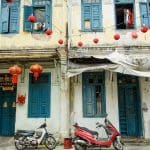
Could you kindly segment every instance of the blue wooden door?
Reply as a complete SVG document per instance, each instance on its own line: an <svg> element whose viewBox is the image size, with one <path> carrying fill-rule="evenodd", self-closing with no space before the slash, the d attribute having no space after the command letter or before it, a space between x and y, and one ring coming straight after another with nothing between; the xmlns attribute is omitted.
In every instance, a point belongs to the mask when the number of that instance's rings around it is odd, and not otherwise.
<svg viewBox="0 0 150 150"><path fill-rule="evenodd" d="M16 106L16 88L13 89L15 90L2 91L1 89L0 94L0 135L3 136L10 136L14 134L15 126L15 122Z"/></svg>
<svg viewBox="0 0 150 150"><path fill-rule="evenodd" d="M142 134L141 119L140 102L139 93L138 78L131 76L126 76L118 75L118 90L119 108L119 112L120 130L121 134L125 136L141 136Z"/></svg>
<svg viewBox="0 0 150 150"><path fill-rule="evenodd" d="M51 87L51 74L49 73L42 73L36 81L31 73L30 75L29 84L29 96L28 113L28 117L33 118L43 118L50 117L50 103Z"/></svg>

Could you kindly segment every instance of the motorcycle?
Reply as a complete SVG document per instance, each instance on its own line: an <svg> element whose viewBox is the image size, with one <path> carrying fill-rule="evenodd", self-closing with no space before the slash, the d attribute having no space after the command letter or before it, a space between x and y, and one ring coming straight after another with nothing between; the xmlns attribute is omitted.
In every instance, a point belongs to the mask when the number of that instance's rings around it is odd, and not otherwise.
<svg viewBox="0 0 150 150"><path fill-rule="evenodd" d="M87 148L100 148L104 147L106 148L111 147L112 143L115 150L123 150L123 145L121 141L120 140L120 133L118 131L106 117L104 121L105 125L102 124L98 122L96 124L96 128L100 128L103 127L105 131L108 138L104 140L105 139L100 138L98 132L90 130L87 128L79 126L77 123L73 125L75 128L74 136L73 141L75 149L76 150L87 150Z"/></svg>
<svg viewBox="0 0 150 150"><path fill-rule="evenodd" d="M17 130L14 136L15 146L17 150L23 150L29 147L31 147L35 149L37 149L39 145L45 145L47 149L51 150L55 149L56 145L56 141L52 134L47 132L46 126L47 128L46 120L45 123L44 123L38 128L34 131L26 130Z"/></svg>

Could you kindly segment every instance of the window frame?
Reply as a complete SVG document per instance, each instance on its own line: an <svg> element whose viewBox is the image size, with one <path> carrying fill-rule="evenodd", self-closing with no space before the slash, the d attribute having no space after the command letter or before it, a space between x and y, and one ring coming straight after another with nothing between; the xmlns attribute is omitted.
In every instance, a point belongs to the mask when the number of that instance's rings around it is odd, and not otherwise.
<svg viewBox="0 0 150 150"><path fill-rule="evenodd" d="M136 18L135 20L136 16L135 5L135 0L129 0L128 2L125 0L120 1L122 2L118 1L116 3L116 0L114 0L114 7L115 21L115 29L117 30L132 30L136 28ZM118 28L120 29L118 29L117 26L116 13L116 5L118 5L119 4L125 4L123 5L129 4L133 4L133 9L134 17L134 21L133 28L129 28L125 29L127 28L123 29Z"/></svg>
<svg viewBox="0 0 150 150"><path fill-rule="evenodd" d="M102 19L103 21L102 10L102 0L98 0L100 1L97 3L89 2L91 3L86 3L82 2L85 0L81 0L81 32L102 32L103 30L103 24ZM99 29L93 29L92 27L92 23L93 17L92 16L92 12L90 12L90 21L91 19L90 24L90 28L88 29L85 28L84 23L85 19L84 18L84 6L88 4L89 6L90 4L91 9L90 7L90 11L92 11L92 5L95 4L99 5L99 25L100 23Z"/></svg>
<svg viewBox="0 0 150 150"><path fill-rule="evenodd" d="M15 34L19 33L20 27L20 8L21 4L20 0L14 0L13 3L10 4L6 2L3 0L1 0L0 5L0 13L1 11L2 12L2 8L5 3L6 5L7 6L9 10L8 15L8 20L7 18L8 25L7 30L8 30L7 32L3 32L3 29L2 26L3 28L2 23L3 23L2 20L2 13L1 13L0 18L0 34ZM19 11L17 13L17 20L16 18L17 22L16 24L17 24L15 31L12 29L11 28L12 24L11 26L11 21L13 20L13 16L11 19L11 15L12 15L10 12L13 7L14 7L18 8L15 10Z"/></svg>
<svg viewBox="0 0 150 150"><path fill-rule="evenodd" d="M39 33L39 34L44 32L46 29L52 29L52 0L44 0L46 1L42 4L34 4L35 0L32 0L32 5L30 6L24 5L24 32L28 32ZM45 30L42 30L38 31L34 30L34 23L30 23L27 18L28 17L27 15L29 10L31 12L30 15L34 13L34 9L38 9L39 8L44 8L45 10ZM47 15L48 17L50 19L47 19ZM48 22L48 26L47 28L47 24ZM48 6L49 4L49 8ZM49 10L49 14L48 12Z"/></svg>
<svg viewBox="0 0 150 150"><path fill-rule="evenodd" d="M141 26L146 23L143 23L143 22L142 18L143 20L141 13L141 4L145 4L147 6L147 10L148 16L147 17L148 25L146 24L149 28L150 26L150 0L145 1L147 2L139 2L139 6L140 14L140 18Z"/></svg>
<svg viewBox="0 0 150 150"><path fill-rule="evenodd" d="M105 71L101 72L86 72L82 73L82 99L83 117L86 118L92 118L105 117L107 115L106 110L106 99L105 84ZM102 83L98 84L99 83L93 84L94 86L93 88L95 89L98 85L102 87L102 95L101 99L102 97L101 104L101 113L97 114L96 111L93 112L96 114L88 115L88 113L86 113L87 102L85 100L87 99L84 92L87 90L85 90L88 85L89 85L91 84L87 84L85 80L86 79L88 78L88 74L89 75L92 74L92 76L95 76L100 77L98 78L102 80ZM93 103L96 104L96 94L93 99L94 99ZM96 109L96 106L92 106L93 110L97 110Z"/></svg>

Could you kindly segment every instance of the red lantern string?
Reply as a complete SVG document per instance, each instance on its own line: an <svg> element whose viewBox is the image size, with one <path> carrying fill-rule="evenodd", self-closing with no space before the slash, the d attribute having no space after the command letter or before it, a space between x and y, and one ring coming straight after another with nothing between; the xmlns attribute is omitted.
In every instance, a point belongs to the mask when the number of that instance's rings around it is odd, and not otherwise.
<svg viewBox="0 0 150 150"><path fill-rule="evenodd" d="M43 69L41 65L37 64L32 65L30 67L30 71L32 72L35 79L36 81L37 79L38 78L40 73L42 73Z"/></svg>
<svg viewBox="0 0 150 150"><path fill-rule="evenodd" d="M96 45L99 41L99 39L98 38L94 38L93 41Z"/></svg>
<svg viewBox="0 0 150 150"><path fill-rule="evenodd" d="M12 82L13 84L17 84L18 80L18 75L22 73L22 71L20 67L16 65L13 66L9 68L9 72L12 76Z"/></svg>
<svg viewBox="0 0 150 150"><path fill-rule="evenodd" d="M51 29L47 29L45 32L45 34L50 35L53 33Z"/></svg>
<svg viewBox="0 0 150 150"><path fill-rule="evenodd" d="M148 30L149 29L148 26L144 25L141 27L141 32L146 33Z"/></svg>
<svg viewBox="0 0 150 150"><path fill-rule="evenodd" d="M36 21L36 17L32 15L31 14L28 18L28 21L34 23Z"/></svg>
<svg viewBox="0 0 150 150"><path fill-rule="evenodd" d="M120 39L120 35L119 34L115 34L114 37L115 40L119 40Z"/></svg>
<svg viewBox="0 0 150 150"><path fill-rule="evenodd" d="M83 46L83 42L81 41L79 41L78 44L79 47L82 47Z"/></svg>
<svg viewBox="0 0 150 150"><path fill-rule="evenodd" d="M137 32L133 31L132 33L131 31L131 35L133 39L139 38L138 37L138 36Z"/></svg>
<svg viewBox="0 0 150 150"><path fill-rule="evenodd" d="M58 42L61 46L63 44L63 40L61 39L59 39Z"/></svg>

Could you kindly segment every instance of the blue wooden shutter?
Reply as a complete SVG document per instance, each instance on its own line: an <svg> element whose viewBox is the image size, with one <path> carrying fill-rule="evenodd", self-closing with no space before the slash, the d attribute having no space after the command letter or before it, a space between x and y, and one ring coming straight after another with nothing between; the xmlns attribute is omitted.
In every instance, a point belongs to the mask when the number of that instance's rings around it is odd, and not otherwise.
<svg viewBox="0 0 150 150"><path fill-rule="evenodd" d="M31 24L28 20L28 18L32 13L33 15L33 7L31 6L24 6L24 31L26 31L31 32L32 30L32 22Z"/></svg>
<svg viewBox="0 0 150 150"><path fill-rule="evenodd" d="M83 104L84 106L83 107L84 117L94 117L96 109L95 111L95 87L94 86L86 85L84 87L84 92L83 90L84 94L83 92L84 96Z"/></svg>
<svg viewBox="0 0 150 150"><path fill-rule="evenodd" d="M19 31L19 7L17 6L11 6L10 9L10 17L9 30L11 33L15 33Z"/></svg>
<svg viewBox="0 0 150 150"><path fill-rule="evenodd" d="M148 11L148 7L147 3L140 3L140 12L141 24L145 24L145 25L149 26L149 18Z"/></svg>
<svg viewBox="0 0 150 150"><path fill-rule="evenodd" d="M46 18L45 23L45 28L47 29L48 28L52 28L52 20L51 15L52 9L51 11L52 7L51 9L51 2L50 4L46 4L46 11L45 16L46 14L45 20Z"/></svg>
<svg viewBox="0 0 150 150"><path fill-rule="evenodd" d="M1 15L2 19L1 17L1 32L3 33L7 33L8 31L9 17L9 7L7 6L3 6L1 12L2 17Z"/></svg>
<svg viewBox="0 0 150 150"><path fill-rule="evenodd" d="M102 18L102 14L100 12L101 6L100 8L100 3L96 3L98 4L92 4L92 30L100 30L101 26L101 22L102 22L100 18Z"/></svg>
<svg viewBox="0 0 150 150"><path fill-rule="evenodd" d="M42 118L49 117L50 115L50 87L51 81L50 83L51 77L50 79L50 74L46 73L42 73L38 79L38 80L35 81L33 78L33 77L30 73L29 86L29 94L28 111L28 116L31 117L38 118Z"/></svg>
<svg viewBox="0 0 150 150"><path fill-rule="evenodd" d="M85 30L89 30L85 28L85 22L86 20L90 21L90 25L91 25L91 5L87 3L83 3L82 6L82 17L83 15L82 20L82 29ZM90 27L90 28L91 28L92 27Z"/></svg>

